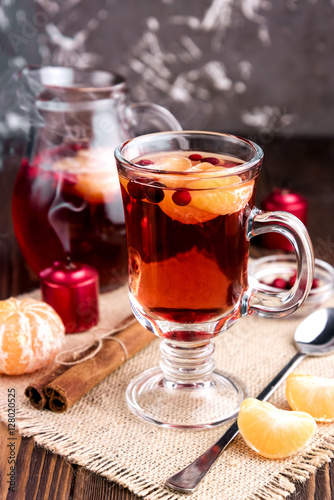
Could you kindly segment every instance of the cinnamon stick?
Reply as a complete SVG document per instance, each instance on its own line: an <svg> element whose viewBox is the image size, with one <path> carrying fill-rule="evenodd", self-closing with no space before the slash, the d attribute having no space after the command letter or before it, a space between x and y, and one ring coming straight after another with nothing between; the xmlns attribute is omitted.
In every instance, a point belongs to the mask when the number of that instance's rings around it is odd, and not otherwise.
<svg viewBox="0 0 334 500"><path fill-rule="evenodd" d="M137 322L135 322L113 337L119 341L111 339L104 339L102 349L93 357L71 367L55 378L44 387L44 393L48 401L49 410L58 413L64 412L106 377L112 373L128 359L146 346L155 338L154 334L148 331ZM126 352L121 344L125 346Z"/></svg>
<svg viewBox="0 0 334 500"><path fill-rule="evenodd" d="M32 405L33 406L38 409L42 409L48 405L48 399L44 392L44 387L70 368L66 365L58 365L49 371L42 377L30 385L26 388L24 394L29 400Z"/></svg>

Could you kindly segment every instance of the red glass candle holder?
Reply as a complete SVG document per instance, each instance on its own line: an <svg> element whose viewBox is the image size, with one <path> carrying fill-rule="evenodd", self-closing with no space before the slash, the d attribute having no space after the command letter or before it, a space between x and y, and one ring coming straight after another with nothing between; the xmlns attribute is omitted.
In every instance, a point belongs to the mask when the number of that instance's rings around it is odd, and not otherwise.
<svg viewBox="0 0 334 500"><path fill-rule="evenodd" d="M96 325L99 317L98 308L98 291L99 287L97 271L90 266L81 263L63 262L55 262L52 266L40 272L40 286L43 300L53 307L62 319L67 333L74 333L86 331Z"/></svg>
<svg viewBox="0 0 334 500"><path fill-rule="evenodd" d="M298 193L285 189L276 188L271 194L262 201L261 208L266 211L285 211L294 215L302 221L306 226L307 222L307 213L308 205L307 200ZM290 252L293 251L293 247L287 238L277 233L272 232L263 235L261 241L264 246L271 249L278 249Z"/></svg>

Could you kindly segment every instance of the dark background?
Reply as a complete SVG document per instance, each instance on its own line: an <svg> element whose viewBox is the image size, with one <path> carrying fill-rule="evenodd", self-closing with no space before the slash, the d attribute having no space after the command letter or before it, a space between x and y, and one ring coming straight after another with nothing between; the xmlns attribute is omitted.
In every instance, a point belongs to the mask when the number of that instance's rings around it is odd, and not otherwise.
<svg viewBox="0 0 334 500"><path fill-rule="evenodd" d="M259 140L269 140L273 134L289 134L317 137L332 136L334 131L333 111L334 105L334 36L334 2L330 0L77 0L2 0L0 11L0 69L2 77L1 96L6 101L6 84L12 72L26 64L46 64L106 68L122 73L128 80L133 98L137 100L148 100L165 105L173 112L185 128L197 128L259 135ZM9 127L15 125L15 118L10 115L6 120ZM2 102L2 113L7 114Z"/></svg>
<svg viewBox="0 0 334 500"><path fill-rule="evenodd" d="M128 82L133 100L157 102L173 112L184 128L213 130L236 133L252 139L265 149L265 164L258 192L258 203L275 187L289 187L308 198L311 237L318 257L333 262L334 248L333 226L328 223L334 211L334 35L334 0L33 0L2 0L0 4L0 159L0 270L2 278L1 296L17 293L37 284L21 257L11 225L11 194L19 162L23 136L27 131L27 125L18 108L15 77L16 71L28 64L45 64L111 69L124 75Z"/></svg>

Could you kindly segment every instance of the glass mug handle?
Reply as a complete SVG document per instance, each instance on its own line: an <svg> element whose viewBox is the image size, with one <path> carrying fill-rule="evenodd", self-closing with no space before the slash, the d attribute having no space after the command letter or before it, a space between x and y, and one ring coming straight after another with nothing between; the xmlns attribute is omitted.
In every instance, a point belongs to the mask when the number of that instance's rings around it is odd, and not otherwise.
<svg viewBox="0 0 334 500"><path fill-rule="evenodd" d="M283 211L267 212L254 208L249 218L247 236L249 238L269 232L277 232L288 238L294 249L297 261L297 274L295 283L290 290L282 292L270 292L260 288L252 287L251 283L243 298L242 315L255 315L266 318L282 318L291 314L300 307L305 300L312 286L314 267L314 257L312 245L307 231L304 225L298 218L291 214Z"/></svg>
<svg viewBox="0 0 334 500"><path fill-rule="evenodd" d="M181 131L182 127L172 113L162 106L156 104L143 102L144 103L130 103L130 109L132 126L135 136L138 136L153 132L174 131Z"/></svg>

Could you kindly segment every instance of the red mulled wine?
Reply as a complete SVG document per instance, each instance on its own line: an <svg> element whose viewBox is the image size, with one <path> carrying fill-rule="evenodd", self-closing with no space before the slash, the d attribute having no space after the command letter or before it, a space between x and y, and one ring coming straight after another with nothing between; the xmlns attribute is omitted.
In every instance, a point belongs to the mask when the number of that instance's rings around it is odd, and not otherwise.
<svg viewBox="0 0 334 500"><path fill-rule="evenodd" d="M159 153L136 158L132 162L144 167L141 174L126 178L120 173L128 240L130 287L132 297L151 318L162 319L184 324L191 324L230 318L238 309L239 301L247 285L247 265L249 249L249 242L245 234L246 220L254 204L254 180L245 180L230 169L243 163L235 158L218 155L181 151L173 154ZM188 341L191 334L195 340L209 337L209 333L184 331ZM171 331L166 337L182 340L182 331Z"/></svg>
<svg viewBox="0 0 334 500"><path fill-rule="evenodd" d="M45 151L30 162L23 160L14 189L12 209L15 234L26 262L36 274L50 266L56 261L66 261L68 255L73 262L82 262L88 264L98 270L101 288L112 288L127 281L127 260L125 223L118 178L115 166L112 149L102 148L88 149L75 144Z"/></svg>

